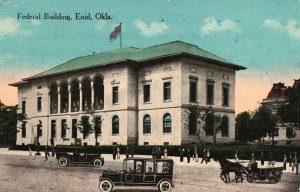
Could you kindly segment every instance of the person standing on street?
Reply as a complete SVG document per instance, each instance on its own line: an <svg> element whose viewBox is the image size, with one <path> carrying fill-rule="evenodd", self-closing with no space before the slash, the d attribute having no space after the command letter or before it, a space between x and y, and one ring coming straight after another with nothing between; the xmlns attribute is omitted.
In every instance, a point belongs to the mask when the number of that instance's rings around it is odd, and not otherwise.
<svg viewBox="0 0 300 192"><path fill-rule="evenodd" d="M187 152L187 163L190 163L190 149L188 147Z"/></svg>
<svg viewBox="0 0 300 192"><path fill-rule="evenodd" d="M184 158L184 150L181 148L179 148L180 162L183 162Z"/></svg>
<svg viewBox="0 0 300 192"><path fill-rule="evenodd" d="M125 151L126 157L126 159L129 158L129 147L127 145L126 149L126 153Z"/></svg>
<svg viewBox="0 0 300 192"><path fill-rule="evenodd" d="M287 157L285 153L284 155L283 162L283 170L286 170Z"/></svg>
<svg viewBox="0 0 300 192"><path fill-rule="evenodd" d="M116 154L117 152L117 159L120 159L120 147L118 145L116 149L117 150Z"/></svg>
<svg viewBox="0 0 300 192"><path fill-rule="evenodd" d="M113 157L113 160L116 160L116 146L114 144L112 152Z"/></svg>
<svg viewBox="0 0 300 192"><path fill-rule="evenodd" d="M32 156L32 151L30 145L28 145L29 156Z"/></svg>
<svg viewBox="0 0 300 192"><path fill-rule="evenodd" d="M210 153L209 149L207 149L207 153L206 158L207 156L207 162L210 162Z"/></svg>
<svg viewBox="0 0 300 192"><path fill-rule="evenodd" d="M261 166L264 166L264 153L265 152L261 151L260 158L261 162Z"/></svg>
<svg viewBox="0 0 300 192"><path fill-rule="evenodd" d="M164 149L164 159L167 159L168 157L168 151L166 147Z"/></svg>
<svg viewBox="0 0 300 192"><path fill-rule="evenodd" d="M152 159L156 159L156 147L153 147L152 150Z"/></svg>
<svg viewBox="0 0 300 192"><path fill-rule="evenodd" d="M132 159L134 156L134 149L132 145L130 148L130 153Z"/></svg>
<svg viewBox="0 0 300 192"><path fill-rule="evenodd" d="M238 163L239 162L238 155L238 151L236 149L235 153L234 158L235 156L235 162Z"/></svg>
<svg viewBox="0 0 300 192"><path fill-rule="evenodd" d="M295 168L296 175L298 175L298 163L297 152L295 152L294 159L293 163L295 164L293 165Z"/></svg>
<svg viewBox="0 0 300 192"><path fill-rule="evenodd" d="M199 161L198 154L198 150L196 145L194 148L194 152L195 162L198 162Z"/></svg>
<svg viewBox="0 0 300 192"><path fill-rule="evenodd" d="M45 151L44 149L45 155L45 161L48 160L48 148L49 147L45 146Z"/></svg>
<svg viewBox="0 0 300 192"><path fill-rule="evenodd" d="M289 167L293 166L292 165L293 158L292 153L291 151L289 154Z"/></svg>
<svg viewBox="0 0 300 192"><path fill-rule="evenodd" d="M159 146L157 149L157 153L156 156L157 154L157 159L161 159L161 148Z"/></svg>
<svg viewBox="0 0 300 192"><path fill-rule="evenodd" d="M201 162L202 164L204 160L205 161L207 165L207 156L206 149L204 149L203 154L202 160Z"/></svg>

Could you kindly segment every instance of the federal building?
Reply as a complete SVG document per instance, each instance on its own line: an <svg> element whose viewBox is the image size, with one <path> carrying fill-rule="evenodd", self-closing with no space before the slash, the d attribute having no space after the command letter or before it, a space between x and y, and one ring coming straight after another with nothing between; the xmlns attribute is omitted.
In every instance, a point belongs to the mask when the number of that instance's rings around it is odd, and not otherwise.
<svg viewBox="0 0 300 192"><path fill-rule="evenodd" d="M217 132L217 142L225 143L235 141L235 89L236 71L247 69L244 67L230 62L204 50L195 45L179 41L176 41L144 48L138 48L130 47L78 57L48 70L27 78L23 78L20 82L9 84L18 88L18 98L19 112L26 115L27 120L19 123L20 130L17 134L17 145L36 143L37 137L41 145L47 145L50 139L54 140L55 144L73 145L79 140L84 145L95 145L95 135L91 134L83 134L79 128L81 117L87 115L87 111L93 110L93 113L101 117L101 132L98 136L96 145L110 145L114 144L129 145L133 144L142 145L176 145L194 143L199 141L196 131L197 118L191 118L187 108L193 105L209 109L222 118L222 131ZM201 129L200 134L200 140L204 142L212 142L212 132Z"/></svg>

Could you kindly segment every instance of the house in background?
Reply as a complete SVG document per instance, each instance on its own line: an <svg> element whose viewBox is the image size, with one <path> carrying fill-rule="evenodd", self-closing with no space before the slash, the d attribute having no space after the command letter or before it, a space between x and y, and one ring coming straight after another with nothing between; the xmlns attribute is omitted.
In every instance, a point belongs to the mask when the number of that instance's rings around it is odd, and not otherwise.
<svg viewBox="0 0 300 192"><path fill-rule="evenodd" d="M278 144L300 144L300 132L298 124L289 122L283 122L278 115L278 109L282 106L288 104L288 101L286 95L286 90L289 88L295 89L300 86L300 79L296 80L294 80L294 84L290 87L285 86L284 83L278 82L280 83L274 83L267 97L268 98L263 99L262 103L261 104L271 111L272 115L274 115L275 116L277 120L276 125L274 136L274 141ZM272 139L270 138L266 138L265 140L269 141Z"/></svg>
<svg viewBox="0 0 300 192"><path fill-rule="evenodd" d="M50 139L54 140L55 144L74 144L79 139L86 145L95 145L95 135L84 135L79 131L78 126L82 116L86 115L88 109L93 109L97 115L102 117L101 135L98 136L99 145L123 144L156 145L176 145L198 142L195 126L186 126L186 121L190 125L195 125L196 118L188 118L186 114L188 105L198 105L202 107L209 107L218 115L222 116L222 131L217 134L217 142L233 142L235 138L235 85L236 71L246 69L245 67L237 65L225 60L194 45L179 41L172 42L140 49L131 47L75 58L56 67L24 79L20 82L10 84L18 88L18 102L22 113L27 114L28 122L22 124L22 130L17 135L17 144L27 144L36 142L38 136L41 145L47 145ZM201 141L212 142L212 131L207 132L201 131Z"/></svg>

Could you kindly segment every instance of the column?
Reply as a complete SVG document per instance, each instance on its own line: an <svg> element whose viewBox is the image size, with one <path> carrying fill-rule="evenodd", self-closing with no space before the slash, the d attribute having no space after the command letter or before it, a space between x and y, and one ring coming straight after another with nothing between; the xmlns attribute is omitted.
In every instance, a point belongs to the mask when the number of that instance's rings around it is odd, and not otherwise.
<svg viewBox="0 0 300 192"><path fill-rule="evenodd" d="M69 82L68 87L68 112L71 112L71 86Z"/></svg>
<svg viewBox="0 0 300 192"><path fill-rule="evenodd" d="M95 82L91 81L91 109L95 110L94 109L94 85L93 87L94 83Z"/></svg>
<svg viewBox="0 0 300 192"><path fill-rule="evenodd" d="M60 87L59 85L58 88L58 102L57 100L58 104L58 109L57 113L60 113L61 107L61 101L60 97L61 99L60 92L61 94Z"/></svg>
<svg viewBox="0 0 300 192"><path fill-rule="evenodd" d="M82 112L82 85L80 81L79 83L79 92L80 90L79 103L80 103L79 106L79 112Z"/></svg>

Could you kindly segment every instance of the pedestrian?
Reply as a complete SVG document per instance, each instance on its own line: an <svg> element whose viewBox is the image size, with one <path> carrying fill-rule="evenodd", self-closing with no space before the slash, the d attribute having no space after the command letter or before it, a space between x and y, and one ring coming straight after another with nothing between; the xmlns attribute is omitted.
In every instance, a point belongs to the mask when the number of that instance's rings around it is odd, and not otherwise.
<svg viewBox="0 0 300 192"><path fill-rule="evenodd" d="M204 160L205 161L207 165L207 158L206 154L207 156L206 149L204 149L203 154L202 161L201 162L202 164Z"/></svg>
<svg viewBox="0 0 300 192"><path fill-rule="evenodd" d="M49 147L45 146L45 151L44 149L45 155L45 161L48 160L48 148Z"/></svg>
<svg viewBox="0 0 300 192"><path fill-rule="evenodd" d="M156 147L153 147L152 150L152 159L155 159L156 157Z"/></svg>
<svg viewBox="0 0 300 192"><path fill-rule="evenodd" d="M130 155L132 159L134 156L134 149L132 145L130 148Z"/></svg>
<svg viewBox="0 0 300 192"><path fill-rule="evenodd" d="M179 148L180 162L183 162L184 158L184 149L180 148Z"/></svg>
<svg viewBox="0 0 300 192"><path fill-rule="evenodd" d="M284 155L283 162L283 170L286 170L287 157L285 153Z"/></svg>
<svg viewBox="0 0 300 192"><path fill-rule="evenodd" d="M157 159L161 159L161 148L159 147L158 146L156 154L157 158Z"/></svg>
<svg viewBox="0 0 300 192"><path fill-rule="evenodd" d="M260 158L261 162L261 166L264 166L264 155L263 151L261 151Z"/></svg>
<svg viewBox="0 0 300 192"><path fill-rule="evenodd" d="M236 149L235 153L234 158L235 156L235 162L238 163L239 162L238 155L238 151Z"/></svg>
<svg viewBox="0 0 300 192"><path fill-rule="evenodd" d="M32 151L30 145L28 145L29 156L32 156Z"/></svg>
<svg viewBox="0 0 300 192"><path fill-rule="evenodd" d="M114 144L112 152L113 157L113 160L116 160L116 146Z"/></svg>
<svg viewBox="0 0 300 192"><path fill-rule="evenodd" d="M288 158L289 162L289 167L293 166L292 165L293 158L292 153L291 151L289 154L289 160Z"/></svg>
<svg viewBox="0 0 300 192"><path fill-rule="evenodd" d="M208 148L206 152L207 153L206 158L207 156L207 162L210 162L210 152Z"/></svg>
<svg viewBox="0 0 300 192"><path fill-rule="evenodd" d="M299 169L298 164L297 152L295 152L293 164L293 168L294 166L295 168L296 175L298 175L298 167Z"/></svg>
<svg viewBox="0 0 300 192"><path fill-rule="evenodd" d="M54 138L52 137L51 136L50 141L51 147L55 146L54 145Z"/></svg>
<svg viewBox="0 0 300 192"><path fill-rule="evenodd" d="M53 146L51 146L51 156L54 157L55 153L55 147Z"/></svg>
<svg viewBox="0 0 300 192"><path fill-rule="evenodd" d="M190 163L190 149L188 147L187 152L187 163Z"/></svg>
<svg viewBox="0 0 300 192"><path fill-rule="evenodd" d="M257 167L257 165L254 153L252 153L250 158L252 159L250 161L248 167L250 167L251 171L252 170Z"/></svg>
<svg viewBox="0 0 300 192"><path fill-rule="evenodd" d="M163 151L164 155L164 159L167 159L168 157L168 151L166 147L164 147L164 153Z"/></svg>
<svg viewBox="0 0 300 192"><path fill-rule="evenodd" d="M116 150L117 159L120 159L120 147L118 146L117 145Z"/></svg>
<svg viewBox="0 0 300 192"><path fill-rule="evenodd" d="M125 151L126 157L126 159L129 158L129 147L127 145L126 149L126 153Z"/></svg>
<svg viewBox="0 0 300 192"><path fill-rule="evenodd" d="M196 145L194 148L194 152L195 162L198 162L199 161L198 154L198 150Z"/></svg>

